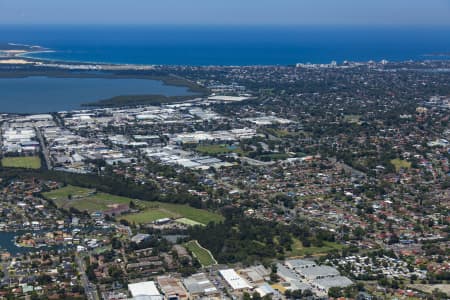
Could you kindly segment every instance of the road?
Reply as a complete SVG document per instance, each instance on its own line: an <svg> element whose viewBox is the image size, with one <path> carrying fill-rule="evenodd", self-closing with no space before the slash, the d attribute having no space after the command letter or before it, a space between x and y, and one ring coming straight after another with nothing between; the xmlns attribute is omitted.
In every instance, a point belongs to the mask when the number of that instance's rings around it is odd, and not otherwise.
<svg viewBox="0 0 450 300"><path fill-rule="evenodd" d="M92 286L87 277L86 272L85 264L83 258L80 257L78 253L77 253L75 258L77 263L81 278L81 281L83 285L87 299L90 300L100 300L96 289L95 286Z"/></svg>
<svg viewBox="0 0 450 300"><path fill-rule="evenodd" d="M6 262L2 262L2 270L4 274L4 281L9 283L10 279L9 274L9 264Z"/></svg>
<svg viewBox="0 0 450 300"><path fill-rule="evenodd" d="M39 140L42 151L45 161L47 168L47 169L51 170L52 168L52 166L51 161L49 156L49 152L46 145L43 137L41 132L40 132L39 128L35 127L34 127L36 134L36 135Z"/></svg>

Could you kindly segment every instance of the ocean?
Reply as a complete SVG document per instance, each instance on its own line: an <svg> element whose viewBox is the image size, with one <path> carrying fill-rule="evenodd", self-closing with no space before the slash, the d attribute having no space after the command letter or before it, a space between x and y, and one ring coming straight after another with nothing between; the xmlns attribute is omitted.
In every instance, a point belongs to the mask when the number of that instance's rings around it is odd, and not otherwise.
<svg viewBox="0 0 450 300"><path fill-rule="evenodd" d="M354 61L383 60L396 61L438 59L450 59L450 28L426 27L384 27L306 26L300 27L286 26L130 26L11 26L1 25L0 30L0 43L20 43L36 45L50 48L56 52L36 53L31 56L38 58L66 61L165 65L290 65L298 63L328 63L334 60L341 62L345 60Z"/></svg>

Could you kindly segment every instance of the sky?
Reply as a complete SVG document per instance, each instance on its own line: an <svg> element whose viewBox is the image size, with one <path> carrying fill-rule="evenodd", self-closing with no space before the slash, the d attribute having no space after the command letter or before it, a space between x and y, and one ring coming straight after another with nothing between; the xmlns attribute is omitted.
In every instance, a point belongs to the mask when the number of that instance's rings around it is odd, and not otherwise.
<svg viewBox="0 0 450 300"><path fill-rule="evenodd" d="M192 24L199 25L203 24L232 25L267 25L271 24L286 25L408 25L450 26L450 0L0 0L0 24L175 24Z"/></svg>

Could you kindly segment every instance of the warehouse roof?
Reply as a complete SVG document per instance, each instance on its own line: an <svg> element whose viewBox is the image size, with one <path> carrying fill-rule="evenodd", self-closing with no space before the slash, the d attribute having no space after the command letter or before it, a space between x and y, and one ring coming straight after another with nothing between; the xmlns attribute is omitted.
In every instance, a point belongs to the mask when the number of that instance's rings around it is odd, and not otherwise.
<svg viewBox="0 0 450 300"><path fill-rule="evenodd" d="M251 287L246 280L245 280L234 271L236 270L231 269L227 269L225 270L221 270L219 271L222 276L225 280L232 288L234 290L248 289L251 288Z"/></svg>
<svg viewBox="0 0 450 300"><path fill-rule="evenodd" d="M287 266L292 269L303 268L311 267L315 267L316 265L317 264L313 261L309 260L295 259L291 259L293 260L287 260L286 263Z"/></svg>
<svg viewBox="0 0 450 300"><path fill-rule="evenodd" d="M336 277L331 277L313 280L313 284L320 288L327 290L332 287L346 287L352 285L353 283L351 280L346 277L342 276L334 276Z"/></svg>
<svg viewBox="0 0 450 300"><path fill-rule="evenodd" d="M315 266L317 267L301 268L297 269L296 271L300 273L303 276L311 279L315 279L321 277L336 276L340 275L339 271L336 269L332 267L326 266Z"/></svg>
<svg viewBox="0 0 450 300"><path fill-rule="evenodd" d="M129 283L128 288L132 296L132 297L147 296L161 296L161 295L154 282L152 281L148 281L144 282L130 284Z"/></svg>
<svg viewBox="0 0 450 300"><path fill-rule="evenodd" d="M184 279L184 284L188 290L191 294L199 294L203 293L206 294L213 293L217 292L217 289L207 277L204 273L198 273Z"/></svg>

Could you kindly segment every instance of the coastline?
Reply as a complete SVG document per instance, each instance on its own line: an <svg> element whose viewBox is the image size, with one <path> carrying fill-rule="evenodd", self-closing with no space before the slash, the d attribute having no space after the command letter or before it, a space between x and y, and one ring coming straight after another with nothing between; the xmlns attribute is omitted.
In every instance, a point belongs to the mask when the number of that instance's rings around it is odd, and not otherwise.
<svg viewBox="0 0 450 300"><path fill-rule="evenodd" d="M15 55L14 56L14 57L19 58L30 60L34 62L39 61L46 61L39 58L36 58L32 56L30 56L30 54L37 53L52 53L57 51L51 50L43 50L41 51L28 51L23 53L19 53Z"/></svg>
<svg viewBox="0 0 450 300"><path fill-rule="evenodd" d="M18 57L25 58L30 60L44 62L64 64L70 64L91 65L114 66L120 66L133 68L134 67L153 67L158 65L156 64L137 64L123 63L109 62L91 61L79 60L59 59L39 57L35 57L31 54L50 53L56 53L59 51L53 50L46 50L42 51L30 51L25 53L21 53L14 56Z"/></svg>
<svg viewBox="0 0 450 300"><path fill-rule="evenodd" d="M326 65L335 62L341 63L345 62L358 63L367 63L373 61L382 61L384 60L397 63L409 61L417 62L429 60L444 61L450 60L450 53L445 51L439 52L431 52L413 55L408 58L373 58L359 59L357 58L341 60L343 59L328 58L317 62L311 62L307 59L300 59L295 62L287 63L266 63L262 64L248 63L238 63L234 64L224 63L213 63L191 64L187 63L177 64L151 63L133 62L135 63L104 61L100 61L77 59L65 59L50 57L40 57L39 54L50 53L57 53L62 51L60 51L40 46L32 46L41 49L35 51L30 48L24 52L14 54L10 57L19 57L23 59L27 59L33 62L74 65L112 66L114 67L133 68L151 68L159 66L182 66L205 67L241 67L264 66L290 66L300 64ZM19 44L9 43L8 45L23 45Z"/></svg>

